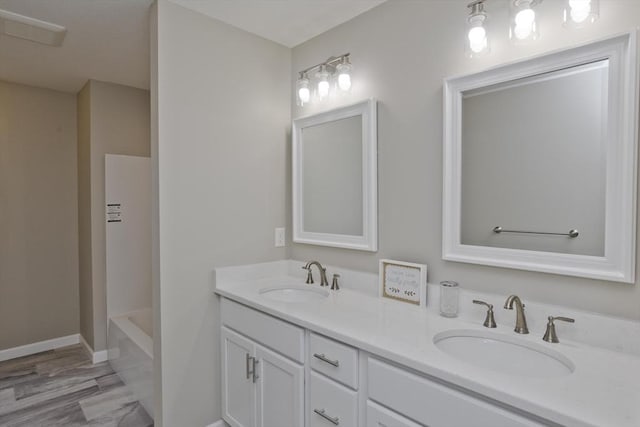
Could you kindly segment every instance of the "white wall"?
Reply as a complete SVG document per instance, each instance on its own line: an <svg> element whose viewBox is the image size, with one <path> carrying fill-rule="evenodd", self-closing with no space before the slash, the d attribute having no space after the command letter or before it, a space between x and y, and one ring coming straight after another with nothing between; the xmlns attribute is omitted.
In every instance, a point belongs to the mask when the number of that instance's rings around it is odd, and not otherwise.
<svg viewBox="0 0 640 427"><path fill-rule="evenodd" d="M106 286L107 318L143 309L150 309L152 304L151 273L151 160L147 157L116 155L105 155L105 205L115 204L119 205L118 213L113 213L111 218L107 212L106 235Z"/></svg>
<svg viewBox="0 0 640 427"><path fill-rule="evenodd" d="M76 96L61 92L0 81L0 350L78 333L79 314L78 291L78 237L76 153Z"/></svg>
<svg viewBox="0 0 640 427"><path fill-rule="evenodd" d="M371 97L378 98L379 236L379 252L375 254L297 244L292 245L290 253L293 258L302 260L317 259L324 263L377 272L379 257L427 263L429 267L429 281L456 280L465 288L505 294L516 293L524 299L563 305L640 320L640 286L449 262L441 261L442 187L442 82L445 77L469 73L506 62L632 29L640 25L640 2L633 0L601 0L601 19L592 27L577 32L562 28L562 1L544 1L539 8L541 40L530 46L515 47L509 44L506 2L487 2L489 14L488 30L492 41L492 53L485 58L474 60L464 57L466 2L445 0L428 1L390 1L293 49L293 72L297 71L333 55L350 51L354 68L354 86L352 96L342 102L349 103ZM339 103L299 108L292 99L294 118L331 107Z"/></svg>
<svg viewBox="0 0 640 427"><path fill-rule="evenodd" d="M160 340L161 346L156 343L156 379L161 378L162 384L159 396L161 407L155 410L157 426L203 426L220 419L219 342L218 308L212 290L213 267L281 259L286 256L286 248L274 248L274 227L284 226L288 138L290 127L290 50L164 0L159 0L157 6L157 49L152 43L152 82L152 97L158 129L152 148L159 217L155 230L156 247L154 257L154 308L160 315L160 324L155 326L154 340Z"/></svg>

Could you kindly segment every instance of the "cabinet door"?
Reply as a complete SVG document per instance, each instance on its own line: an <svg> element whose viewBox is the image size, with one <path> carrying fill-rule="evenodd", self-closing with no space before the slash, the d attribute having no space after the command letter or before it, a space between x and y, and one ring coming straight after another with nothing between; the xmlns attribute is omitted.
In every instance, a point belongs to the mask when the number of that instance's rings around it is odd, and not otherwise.
<svg viewBox="0 0 640 427"><path fill-rule="evenodd" d="M253 358L255 354L255 344L235 332L223 327L221 332L222 342L222 408L224 420L233 427L255 427L255 388L251 371L253 367Z"/></svg>
<svg viewBox="0 0 640 427"><path fill-rule="evenodd" d="M303 416L304 394L304 367L261 346L256 346L257 371L258 375L257 384L257 427L300 427L304 425Z"/></svg>

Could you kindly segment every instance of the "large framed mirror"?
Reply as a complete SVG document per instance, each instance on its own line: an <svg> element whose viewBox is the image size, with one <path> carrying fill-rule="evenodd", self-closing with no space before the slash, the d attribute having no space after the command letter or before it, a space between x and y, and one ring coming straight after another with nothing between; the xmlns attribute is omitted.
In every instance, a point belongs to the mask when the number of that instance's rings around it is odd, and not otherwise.
<svg viewBox="0 0 640 427"><path fill-rule="evenodd" d="M444 179L443 212L443 258L447 260L632 283L635 279L636 178L638 102L636 33L633 32L466 76L452 78L445 80Z"/></svg>
<svg viewBox="0 0 640 427"><path fill-rule="evenodd" d="M293 242L370 251L377 251L377 139L376 100L368 100L360 103L293 120L293 141L292 148L293 171L292 175L293 199Z"/></svg>

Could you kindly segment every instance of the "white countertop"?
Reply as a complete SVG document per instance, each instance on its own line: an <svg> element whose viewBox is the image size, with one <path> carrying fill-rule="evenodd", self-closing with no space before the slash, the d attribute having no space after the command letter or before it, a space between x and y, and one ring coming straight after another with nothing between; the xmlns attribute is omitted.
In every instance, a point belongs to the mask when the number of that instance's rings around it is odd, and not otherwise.
<svg viewBox="0 0 640 427"><path fill-rule="evenodd" d="M640 427L640 357L563 340L557 344L544 343L537 334L516 335L510 327L499 324L495 330L461 319L447 319L423 308L373 296L347 289L332 291L325 300L302 303L285 303L266 298L258 292L265 287L307 285L299 278L285 274L277 268L268 268L257 274L255 268L248 274L228 274L217 270L215 292L220 295L387 359L562 425L574 426L623 427ZM549 346L569 359L576 366L573 373L562 377L541 379L524 376L514 376L479 368L458 360L444 353L434 345L433 338L436 334L452 329L470 329L512 336L539 345Z"/></svg>

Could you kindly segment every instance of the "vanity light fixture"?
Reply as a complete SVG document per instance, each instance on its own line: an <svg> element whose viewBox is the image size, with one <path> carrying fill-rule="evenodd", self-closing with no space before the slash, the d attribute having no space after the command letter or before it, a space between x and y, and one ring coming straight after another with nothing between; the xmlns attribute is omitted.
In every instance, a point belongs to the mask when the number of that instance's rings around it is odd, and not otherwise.
<svg viewBox="0 0 640 427"><path fill-rule="evenodd" d="M536 14L534 7L543 1L541 0L512 0L511 6L510 33L511 40L515 43L519 43L531 41L538 39L539 35L537 23Z"/></svg>
<svg viewBox="0 0 640 427"><path fill-rule="evenodd" d="M521 44L537 40L540 36L538 28L537 15L535 9L544 0L509 0L510 17L509 30L509 37L514 44ZM471 58L485 55L490 50L485 25L488 16L485 10L485 0L474 0L466 6L470 9L467 19L466 55ZM564 4L564 26L568 28L580 28L595 22L599 17L599 0L562 0Z"/></svg>
<svg viewBox="0 0 640 427"><path fill-rule="evenodd" d="M350 54L348 53L335 57L331 57L324 62L309 67L299 72L299 77L296 83L297 95L297 105L303 106L312 100L312 96L311 87L315 86L315 99L320 100L327 98L332 93L332 89L341 92L347 92L351 90L352 84L352 66L350 62ZM309 78L310 74L314 77L314 83ZM318 70L315 74L311 74L313 70Z"/></svg>
<svg viewBox="0 0 640 427"><path fill-rule="evenodd" d="M579 28L594 22L599 18L599 0L565 0L564 19L564 26L572 28Z"/></svg>
<svg viewBox="0 0 640 427"><path fill-rule="evenodd" d="M484 10L484 0L475 0L467 6L470 9L470 13L467 19L468 25L468 29L466 46L467 56L472 57L481 56L489 52L489 48L487 34L485 23L487 16Z"/></svg>

